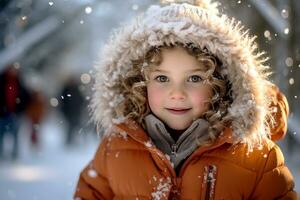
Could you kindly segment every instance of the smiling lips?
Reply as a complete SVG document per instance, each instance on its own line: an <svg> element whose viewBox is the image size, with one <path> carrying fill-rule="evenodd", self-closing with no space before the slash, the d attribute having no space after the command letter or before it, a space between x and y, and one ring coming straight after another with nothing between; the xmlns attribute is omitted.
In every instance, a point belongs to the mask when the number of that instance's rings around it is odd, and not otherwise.
<svg viewBox="0 0 300 200"><path fill-rule="evenodd" d="M166 111L167 109L170 113L180 115L180 114L184 114L188 112L188 111L192 109L190 108L185 109L187 108L166 108Z"/></svg>

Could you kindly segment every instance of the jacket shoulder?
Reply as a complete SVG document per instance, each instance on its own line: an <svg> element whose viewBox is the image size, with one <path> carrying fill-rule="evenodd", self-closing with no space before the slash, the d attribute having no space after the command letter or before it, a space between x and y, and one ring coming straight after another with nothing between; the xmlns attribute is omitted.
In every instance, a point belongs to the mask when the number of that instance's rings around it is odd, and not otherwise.
<svg viewBox="0 0 300 200"><path fill-rule="evenodd" d="M268 150L267 154L264 156L265 160L263 167L259 171L257 178L255 189L252 195L253 200L254 199L298 199L297 194L294 190L294 179L290 171L284 162L284 158L283 154L278 146L272 142L269 143L273 143L272 148Z"/></svg>
<svg viewBox="0 0 300 200"><path fill-rule="evenodd" d="M272 141L267 139L257 148L253 148L253 150L249 151L246 144L239 144L232 146L224 146L209 153L208 156L213 156L212 158L222 166L224 167L227 166L228 172L232 174L236 174L248 171L251 176L255 176L254 180L252 185L251 199L280 199L284 199L290 197L289 199L297 199L297 194L294 190L294 183L293 176L284 162L284 157L279 146L278 146ZM234 169L239 171L233 171L231 165L235 165ZM251 187L249 184L248 187Z"/></svg>
<svg viewBox="0 0 300 200"><path fill-rule="evenodd" d="M266 139L262 144L255 148L251 149L245 144L241 143L233 145L229 144L223 146L207 154L214 157L220 158L225 161L251 171L261 174L265 170L271 169L272 167L277 166L284 164L284 158L282 153L280 149L272 140Z"/></svg>
<svg viewBox="0 0 300 200"><path fill-rule="evenodd" d="M130 129L124 129L124 125L113 125L108 131L105 135L102 142L103 144L101 145L106 146L106 151L125 150L146 150L145 145L142 144L144 143L140 141L136 138L132 136L134 136Z"/></svg>

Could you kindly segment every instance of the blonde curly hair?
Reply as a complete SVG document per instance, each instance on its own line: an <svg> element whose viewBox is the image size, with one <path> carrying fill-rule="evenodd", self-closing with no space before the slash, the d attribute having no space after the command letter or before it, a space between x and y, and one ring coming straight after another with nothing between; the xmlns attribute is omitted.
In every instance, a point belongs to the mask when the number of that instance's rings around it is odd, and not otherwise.
<svg viewBox="0 0 300 200"><path fill-rule="evenodd" d="M177 47L182 47L191 55L195 57L199 62L204 64L207 68L206 75L203 80L205 84L209 84L213 90L213 94L210 100L210 109L204 113L200 117L208 121L210 124L206 140L202 140L199 145L208 145L214 142L225 126L229 126L230 120L226 118L227 110L233 101L232 94L231 85L226 76L222 75L220 71L222 64L219 59L214 56L205 49L201 49L191 44L178 44L159 46L151 48L142 59L132 61L132 69L126 74L122 80L121 85L125 99L117 108L118 113L122 114L127 118L133 119L140 125L145 128L143 121L145 116L151 113L147 100L147 92L148 72L156 66L158 66L162 61L162 49L169 49Z"/></svg>

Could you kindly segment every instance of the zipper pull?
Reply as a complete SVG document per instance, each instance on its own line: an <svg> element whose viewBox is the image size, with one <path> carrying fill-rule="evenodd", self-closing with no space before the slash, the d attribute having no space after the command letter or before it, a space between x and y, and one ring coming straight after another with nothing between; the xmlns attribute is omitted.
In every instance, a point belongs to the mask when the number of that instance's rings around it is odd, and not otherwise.
<svg viewBox="0 0 300 200"><path fill-rule="evenodd" d="M205 196L205 200L212 200L214 198L215 184L216 179L217 167L214 165L210 165L207 167L206 165L205 170L205 177L206 187Z"/></svg>
<svg viewBox="0 0 300 200"><path fill-rule="evenodd" d="M172 144L172 148L171 146L172 152L170 152L174 155L176 155L178 146L176 145L178 144Z"/></svg>

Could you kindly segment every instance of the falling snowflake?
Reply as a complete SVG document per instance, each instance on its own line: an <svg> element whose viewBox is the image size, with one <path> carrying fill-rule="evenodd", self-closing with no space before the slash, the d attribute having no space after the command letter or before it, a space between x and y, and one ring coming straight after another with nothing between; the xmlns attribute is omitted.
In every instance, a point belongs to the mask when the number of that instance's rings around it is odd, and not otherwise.
<svg viewBox="0 0 300 200"><path fill-rule="evenodd" d="M294 82L294 78L290 78L289 80L289 84L292 85L293 85L295 81Z"/></svg>
<svg viewBox="0 0 300 200"><path fill-rule="evenodd" d="M285 60L285 64L289 67L293 66L293 59L291 57L287 57Z"/></svg>
<svg viewBox="0 0 300 200"><path fill-rule="evenodd" d="M89 74L85 73L83 74L82 74L80 78L82 83L85 84L86 84L90 83L91 79L91 76Z"/></svg>
<svg viewBox="0 0 300 200"><path fill-rule="evenodd" d="M128 139L127 134L127 132L123 131L121 131L119 132L122 138L126 140Z"/></svg>
<svg viewBox="0 0 300 200"><path fill-rule="evenodd" d="M152 142L150 141L148 141L144 143L147 148L148 146L148 148L152 147Z"/></svg>
<svg viewBox="0 0 300 200"><path fill-rule="evenodd" d="M174 168L174 163L172 161L171 164L172 168Z"/></svg>
<svg viewBox="0 0 300 200"><path fill-rule="evenodd" d="M170 161L170 156L167 154L165 154L165 157L168 158L166 159Z"/></svg>
<svg viewBox="0 0 300 200"><path fill-rule="evenodd" d="M88 176L93 178L97 177L97 172L93 169L89 169L88 172Z"/></svg>
<svg viewBox="0 0 300 200"><path fill-rule="evenodd" d="M285 35L289 34L289 28L285 28L284 30L284 34L287 34Z"/></svg>
<svg viewBox="0 0 300 200"><path fill-rule="evenodd" d="M285 9L284 8L281 12L281 16L285 19L287 19L289 16L289 14L287 10Z"/></svg>
<svg viewBox="0 0 300 200"><path fill-rule="evenodd" d="M269 30L265 30L267 31L264 31L264 37L268 39L269 40L271 40L271 34Z"/></svg>
<svg viewBox="0 0 300 200"><path fill-rule="evenodd" d="M153 176L153 180L156 181L157 181L157 180L156 176Z"/></svg>
<svg viewBox="0 0 300 200"><path fill-rule="evenodd" d="M92 8L89 6L88 5L85 9L85 13L88 14L90 14L92 12Z"/></svg>
<svg viewBox="0 0 300 200"><path fill-rule="evenodd" d="M55 98L51 98L50 101L50 105L53 107L57 107L58 105L58 100Z"/></svg>
<svg viewBox="0 0 300 200"><path fill-rule="evenodd" d="M263 145L260 144L258 147L258 150L262 150L263 149Z"/></svg>
<svg viewBox="0 0 300 200"><path fill-rule="evenodd" d="M265 30L264 35L266 38L270 37L271 34L269 30Z"/></svg>

